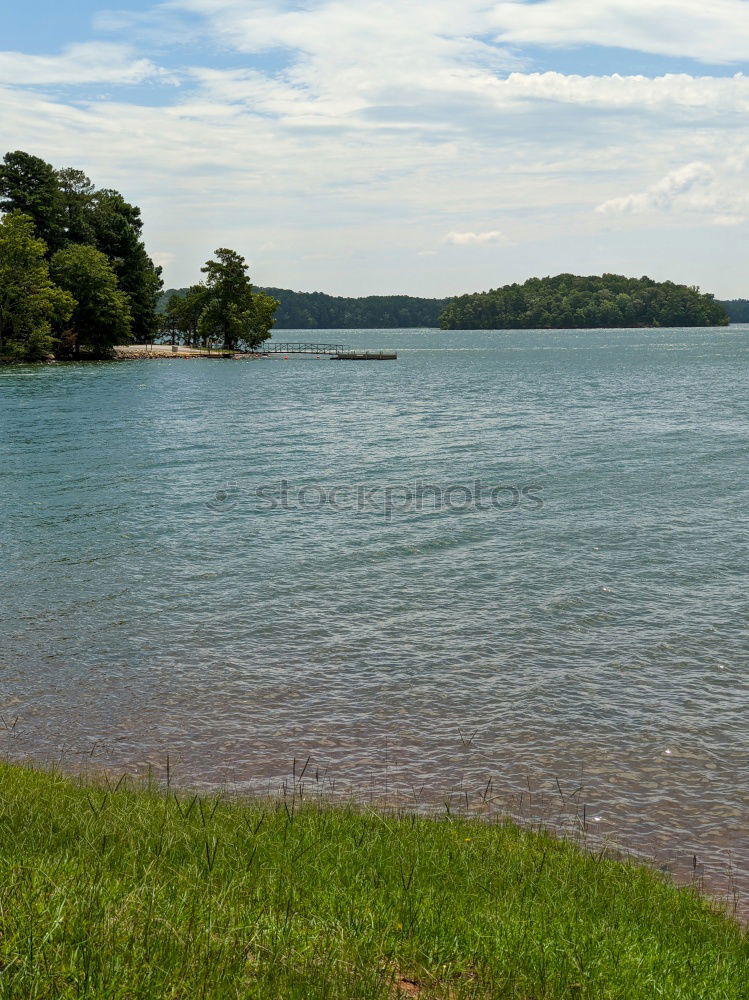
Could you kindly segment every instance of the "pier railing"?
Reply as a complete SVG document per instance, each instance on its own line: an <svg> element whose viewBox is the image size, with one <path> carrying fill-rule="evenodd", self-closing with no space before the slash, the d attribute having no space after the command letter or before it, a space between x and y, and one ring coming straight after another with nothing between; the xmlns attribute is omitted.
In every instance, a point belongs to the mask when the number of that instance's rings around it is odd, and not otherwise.
<svg viewBox="0 0 749 1000"><path fill-rule="evenodd" d="M268 355L274 354L287 356L293 354L300 354L320 356L328 356L333 360L397 360L397 353L393 351L374 350L356 350L341 344L337 344L313 342L293 342L279 343L271 341L266 341L257 348L257 352Z"/></svg>
<svg viewBox="0 0 749 1000"><path fill-rule="evenodd" d="M275 353L286 354L295 354L336 355L351 349L345 345L326 343L306 343L302 342L286 343L278 343L271 341L267 341L258 347L258 351L269 354Z"/></svg>

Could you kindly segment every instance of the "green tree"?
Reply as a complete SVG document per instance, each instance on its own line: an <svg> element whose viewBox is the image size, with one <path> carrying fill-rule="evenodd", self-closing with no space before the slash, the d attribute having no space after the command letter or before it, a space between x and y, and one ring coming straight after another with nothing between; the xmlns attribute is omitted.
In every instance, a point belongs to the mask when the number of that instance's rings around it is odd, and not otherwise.
<svg viewBox="0 0 749 1000"><path fill-rule="evenodd" d="M22 151L7 152L0 167L0 210L4 212L17 211L30 217L33 221L37 236L44 241L49 252L53 252L64 244L65 239L64 228L63 203L56 172L52 166L42 159Z"/></svg>
<svg viewBox="0 0 749 1000"><path fill-rule="evenodd" d="M89 178L83 171L71 167L58 170L56 173L62 206L62 211L66 242L74 243L95 244L95 237L91 217L95 187Z"/></svg>
<svg viewBox="0 0 749 1000"><path fill-rule="evenodd" d="M127 297L118 287L117 278L106 256L90 246L72 244L54 254L51 263L51 273L55 281L72 295L76 302L71 321L72 336L66 339L72 343L76 356L83 347L99 356L104 355L116 344L126 342L131 339L132 318Z"/></svg>
<svg viewBox="0 0 749 1000"><path fill-rule="evenodd" d="M434 327L438 326L439 314L447 303L447 299L430 299L399 295L352 298L328 295L317 292L300 292L272 287L252 289L255 294L261 292L280 302L274 316L274 328L302 329ZM160 308L164 309L171 294L186 295L187 289L171 289L161 295Z"/></svg>
<svg viewBox="0 0 749 1000"><path fill-rule="evenodd" d="M278 302L263 293L253 293L245 258L228 248L220 248L215 251L216 260L209 260L201 270L206 276L205 284L206 292L205 305L200 316L199 325L200 336L208 343L218 340L226 350L234 350L241 346L253 349L268 338L273 322L273 316Z"/></svg>
<svg viewBox="0 0 749 1000"><path fill-rule="evenodd" d="M136 342L146 342L152 340L159 330L159 322L156 310L159 294L162 287L161 268L156 266L148 255L141 237L143 226L140 209L126 201L120 193L111 189L101 189L91 197L90 224L93 231L92 244L111 260L122 290L128 295L132 317L132 331Z"/></svg>
<svg viewBox="0 0 749 1000"><path fill-rule="evenodd" d="M71 316L75 303L71 295L54 285L50 278L44 242L36 237L34 219L15 211L4 217L0 224L0 356L18 360L35 360L45 357L55 344L51 326L65 323Z"/></svg>
<svg viewBox="0 0 749 1000"><path fill-rule="evenodd" d="M178 305L175 307L177 320L184 337L186 343L195 347L200 344L199 329L200 319L207 302L207 289L205 285L199 283L186 290L186 294L180 298Z"/></svg>
<svg viewBox="0 0 749 1000"><path fill-rule="evenodd" d="M179 319L179 310L180 300L178 296L172 295L168 301L166 307L160 315L160 322L159 326L161 335L169 338L171 345L174 346L181 334Z"/></svg>
<svg viewBox="0 0 749 1000"><path fill-rule="evenodd" d="M162 285L161 270L149 257L142 239L143 225L139 208L127 202L119 192L111 189L96 190L86 173L71 167L56 170L42 159L22 151L6 153L0 168L0 211L21 211L33 219L37 235L45 241L49 256L69 244L90 245L105 254L114 268L120 287L128 296L134 337L141 342L152 340L160 328L156 309Z"/></svg>

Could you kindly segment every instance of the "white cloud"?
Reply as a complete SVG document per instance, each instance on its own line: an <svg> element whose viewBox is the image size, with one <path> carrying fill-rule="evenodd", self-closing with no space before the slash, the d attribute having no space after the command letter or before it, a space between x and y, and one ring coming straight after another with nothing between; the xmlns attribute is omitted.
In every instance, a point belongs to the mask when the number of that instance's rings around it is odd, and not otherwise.
<svg viewBox="0 0 749 1000"><path fill-rule="evenodd" d="M471 231L465 232L450 232L444 237L443 242L450 245L459 246L483 245L509 242L500 230L490 230L492 231L476 232Z"/></svg>
<svg viewBox="0 0 749 1000"><path fill-rule="evenodd" d="M630 109L653 115L679 115L693 121L699 118L711 124L749 113L749 77L739 74L728 78L696 77L686 74L668 74L654 78L621 75L585 76L555 72L533 73L512 72L503 77L491 72L424 73L420 78L409 68L400 79L373 73L364 86L365 67L359 66L360 87L338 86L338 69L332 64L322 76L305 64L275 78L255 70L222 70L195 68L189 72L209 101L247 106L297 123L330 124L372 130L383 127L437 131L447 125L461 131L471 127L471 121L489 113L542 110L544 104L566 105L571 108L618 111Z"/></svg>
<svg viewBox="0 0 749 1000"><path fill-rule="evenodd" d="M698 77L687 74L667 74L657 77L611 75L599 76L584 76L554 72L528 74L512 73L506 79L495 81L491 90L497 99L504 103L542 101L581 106L596 109L637 109L643 112L682 111L686 113L707 112L724 116L731 114L742 114L749 111L749 78L740 73L728 78Z"/></svg>
<svg viewBox="0 0 749 1000"><path fill-rule="evenodd" d="M513 41L525 24L549 24L548 37L562 45L584 43L587 20L597 24L597 11L610 26L611 44L627 44L623 24L630 16L637 25L649 10L648 31L660 17L668 21L677 5L671 0L655 9L651 0L634 0L630 6L605 0L547 0L537 3L516 2L493 5L473 0L459 5L452 0L416 0L406 5L399 0L318 0L296 8L278 0L248 5L245 0L172 0L170 8L206 17L206 29L235 51L249 55L281 49L290 61L286 69L271 76L253 71L196 71L215 99L259 101L266 110L312 121L344 119L349 126L365 115L367 127L434 127L446 118L453 121L467 109L473 116L482 109L512 109L543 101L593 108L636 108L652 112L677 108L690 115L749 112L749 79L739 74L731 79L670 73L656 78L618 75L585 76L555 72L526 72L522 55L512 54L502 40ZM718 0L725 16L743 9L746 30L722 24L723 35L734 43L746 33L746 44L737 45L742 57L749 46L749 0ZM698 19L699 7L691 1L679 23L689 36L690 15ZM504 25L506 31L497 45L485 39ZM529 40L544 41L544 30Z"/></svg>
<svg viewBox="0 0 749 1000"><path fill-rule="evenodd" d="M0 84L23 86L54 85L64 84L77 85L94 83L131 85L154 79L173 82L173 76L147 59L135 57L129 46L102 42L88 42L69 46L60 55L32 55L24 53L6 51L0 52Z"/></svg>
<svg viewBox="0 0 749 1000"><path fill-rule="evenodd" d="M692 162L673 170L640 192L612 198L598 205L595 211L604 215L628 214L654 216L661 213L670 213L684 215L697 213L707 216L713 224L723 226L737 225L745 221L745 212L749 210L748 177L745 158L738 155L713 165L698 161Z"/></svg>
<svg viewBox="0 0 749 1000"><path fill-rule="evenodd" d="M602 240L657 223L664 242L689 219L732 242L737 271L749 273L745 250L731 229L747 210L740 202L743 166L727 166L724 150L747 142L749 78L665 74L657 77L530 72L522 54L486 40L507 30L510 14L527 5L448 0L308 0L303 6L275 0L171 0L144 20L163 48L184 35L168 31L170 15L191 31L202 30L203 46L187 50L196 62L174 74L182 86L158 91L160 106L93 97L108 84L173 79L142 53L126 46L86 43L52 56L0 55L0 111L6 148L26 148L58 165L79 164L98 184L118 187L143 207L150 249L168 265L168 284L195 280L198 265L219 245L235 246L250 258L257 282L347 292L407 290L442 294L559 270L654 270L639 258L661 246L649 230L648 246L636 245L631 258L599 253ZM675 253L697 268L699 253L675 239ZM70 97L53 96L59 83L85 84ZM702 263L720 276L726 271L705 248ZM521 10L553 9L563 0L542 0ZM682 164L701 164L705 174L681 176ZM449 247L495 247L491 253L451 252ZM604 21L621 8L601 0ZM214 54L229 49L232 68ZM698 273L694 282L709 286L710 278ZM127 37L151 38L133 28ZM638 18L644 6L636 0L632 7ZM626 214L628 225L611 225Z"/></svg>
<svg viewBox="0 0 749 1000"><path fill-rule="evenodd" d="M574 46L589 45L619 47L650 53L679 57L686 57L717 64L746 61L749 45L749 4L744 0L665 0L655 3L651 0L541 0L531 3L526 0L506 0L495 5L489 16L498 30L498 41L519 45Z"/></svg>
<svg viewBox="0 0 749 1000"><path fill-rule="evenodd" d="M674 170L642 192L613 198L598 206L596 210L601 214L630 212L636 214L651 210L669 211L679 199L692 196L695 190L704 189L713 183L715 176L715 170L707 164L700 162L693 162Z"/></svg>

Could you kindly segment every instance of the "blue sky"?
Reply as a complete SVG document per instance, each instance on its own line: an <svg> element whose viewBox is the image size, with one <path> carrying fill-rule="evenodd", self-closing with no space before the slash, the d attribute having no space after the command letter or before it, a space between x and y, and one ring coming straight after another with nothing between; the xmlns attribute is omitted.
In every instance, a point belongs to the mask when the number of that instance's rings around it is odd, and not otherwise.
<svg viewBox="0 0 749 1000"><path fill-rule="evenodd" d="M447 295L561 271L644 274L696 284L721 296L749 296L749 117L749 0L660 0L460 0L306 0L182 0L129 2L112 9L95 0L34 0L0 11L0 125L4 149L24 148L58 165L79 165L101 186L115 186L143 208L149 250L163 266L169 286L196 281L201 263L220 245L245 253L257 283L344 294L399 293Z"/></svg>

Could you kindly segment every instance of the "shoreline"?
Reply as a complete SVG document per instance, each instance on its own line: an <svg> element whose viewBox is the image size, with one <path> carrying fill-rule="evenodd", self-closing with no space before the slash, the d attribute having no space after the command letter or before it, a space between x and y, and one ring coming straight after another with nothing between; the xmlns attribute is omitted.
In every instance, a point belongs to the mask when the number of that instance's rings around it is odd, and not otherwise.
<svg viewBox="0 0 749 1000"><path fill-rule="evenodd" d="M394 783L385 775L384 781L359 781L307 753L290 761L288 766L261 773L254 767L251 776L235 774L230 765L214 768L214 776L186 767L179 749L160 757L146 751L128 759L109 757L95 741L89 749L69 749L68 755L36 752L28 748L17 754L5 753L4 764L61 776L66 780L86 784L124 780L137 788L146 786L210 798L227 795L239 804L280 799L292 789L301 789L333 809L346 805L390 815L406 815L438 821L445 817L493 825L507 821L525 832L542 832L589 854L641 865L664 877L679 890L694 889L715 908L730 913L732 918L749 928L749 896L741 868L734 868L729 847L727 859L724 845L680 837L663 827L652 830L647 836L635 838L622 815L603 824L585 797L577 799L578 790L566 798L554 777L562 803L552 799L540 783L519 795L517 786L497 784L493 778L476 786L469 796L465 789L422 782L415 796L413 782ZM608 812L605 802L597 806Z"/></svg>
<svg viewBox="0 0 749 1000"><path fill-rule="evenodd" d="M153 360L176 359L215 359L222 360L241 359L256 360L268 356L257 352L242 353L237 351L211 350L192 348L179 345L174 348L170 345L125 345L113 347L112 352L112 360Z"/></svg>
<svg viewBox="0 0 749 1000"><path fill-rule="evenodd" d="M208 360L261 360L269 357L267 353L225 351L217 349L211 351L180 346L174 351L170 345L126 345L113 347L109 354L100 356L85 355L78 357L57 357L51 354L44 358L32 360L0 359L0 367L8 368L32 365L56 365L93 363L176 359L181 360L199 359Z"/></svg>
<svg viewBox="0 0 749 1000"><path fill-rule="evenodd" d="M99 995L229 997L390 1000L409 995L444 1000L504 997L508 1000L659 996L688 1000L711 996L744 1000L747 931L693 888L680 889L660 873L638 863L591 852L542 831L525 830L501 818L492 823L448 814L434 818L325 801L300 782L277 799L235 800L224 794L199 795L150 782L136 785L124 778L79 779L3 762L0 779L7 835L0 861L7 868L0 895L9 914L0 943L4 982L14 995L74 996L92 988Z"/></svg>

